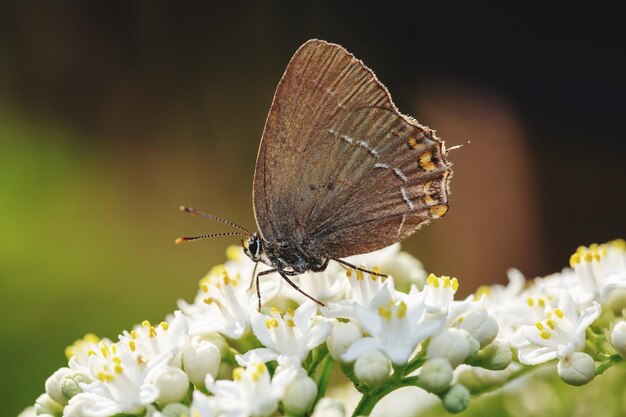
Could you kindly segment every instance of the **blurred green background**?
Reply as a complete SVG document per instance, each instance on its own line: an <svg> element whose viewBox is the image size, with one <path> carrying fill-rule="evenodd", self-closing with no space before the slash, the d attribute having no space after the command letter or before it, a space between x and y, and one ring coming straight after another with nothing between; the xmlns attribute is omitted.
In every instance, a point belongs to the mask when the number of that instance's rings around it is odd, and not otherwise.
<svg viewBox="0 0 626 417"><path fill-rule="evenodd" d="M223 258L224 248L237 239L216 239L176 248L172 243L177 236L224 231L225 227L179 214L177 206L185 203L254 228L251 199L252 176L260 136L275 87L291 55L302 42L314 37L340 43L371 67L388 87L399 109L433 128L451 145L472 142L451 156L455 166L451 213L407 240L403 246L422 260L430 271L459 276L465 295L480 284L504 282L506 267L517 266L530 277L561 270L575 246L625 235L624 92L623 40L609 10L587 10L554 13L517 10L463 10L453 7L357 2L291 2L185 5L163 2L63 2L7 1L0 3L0 288L3 323L0 333L2 412L12 416L36 399L47 376L65 363L63 348L89 331L112 338L144 319L158 321L175 308L178 297L191 298L203 273Z"/></svg>

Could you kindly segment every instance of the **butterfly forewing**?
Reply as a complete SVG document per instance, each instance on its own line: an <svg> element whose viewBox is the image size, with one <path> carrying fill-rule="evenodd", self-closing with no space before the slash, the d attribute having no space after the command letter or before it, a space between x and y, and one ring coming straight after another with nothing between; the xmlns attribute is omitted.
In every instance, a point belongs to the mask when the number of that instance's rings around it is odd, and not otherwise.
<svg viewBox="0 0 626 417"><path fill-rule="evenodd" d="M443 216L447 210L448 186L451 170L441 141L435 137L434 132L398 112L387 91L370 70L340 46L314 39L304 44L292 58L278 86L263 134L256 165L253 196L256 219L262 236L266 241L295 243L310 254L336 258L377 250L405 238L430 219Z"/></svg>

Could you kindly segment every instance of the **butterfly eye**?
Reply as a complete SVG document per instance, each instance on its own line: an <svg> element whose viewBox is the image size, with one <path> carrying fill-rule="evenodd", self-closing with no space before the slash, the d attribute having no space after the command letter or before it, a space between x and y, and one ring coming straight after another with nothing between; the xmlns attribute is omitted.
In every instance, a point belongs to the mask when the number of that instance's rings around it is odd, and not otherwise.
<svg viewBox="0 0 626 417"><path fill-rule="evenodd" d="M256 236L252 236L248 241L248 248L247 248L250 254L251 258L256 259L259 255L260 249L260 245L259 238Z"/></svg>

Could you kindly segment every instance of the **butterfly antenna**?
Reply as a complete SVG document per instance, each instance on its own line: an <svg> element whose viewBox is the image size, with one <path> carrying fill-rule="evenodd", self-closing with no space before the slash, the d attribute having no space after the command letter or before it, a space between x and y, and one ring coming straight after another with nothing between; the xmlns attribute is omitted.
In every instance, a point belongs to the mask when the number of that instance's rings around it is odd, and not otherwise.
<svg viewBox="0 0 626 417"><path fill-rule="evenodd" d="M230 226L246 232L248 237L252 232L230 221L217 216L202 212L190 207L184 206L180 206L180 210L184 212L198 217L202 217L207 219L221 222Z"/></svg>
<svg viewBox="0 0 626 417"><path fill-rule="evenodd" d="M444 154L446 154L447 155L450 151L462 148L464 146L470 144L470 140L469 140L464 143L459 145L457 145L453 146L444 150Z"/></svg>
<svg viewBox="0 0 626 417"><path fill-rule="evenodd" d="M241 236L248 237L249 235L237 232L227 232L225 233L221 233L201 235L202 236L188 237L179 237L181 238L176 239L175 243L178 244L186 243L192 241L200 240L213 237L230 236Z"/></svg>

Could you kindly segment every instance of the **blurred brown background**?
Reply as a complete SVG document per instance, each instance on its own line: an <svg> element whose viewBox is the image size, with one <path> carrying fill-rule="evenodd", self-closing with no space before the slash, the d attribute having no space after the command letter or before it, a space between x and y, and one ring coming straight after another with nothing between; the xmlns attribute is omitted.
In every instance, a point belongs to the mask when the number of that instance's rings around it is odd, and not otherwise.
<svg viewBox="0 0 626 417"><path fill-rule="evenodd" d="M88 331L112 338L143 319L157 321L174 309L177 297L191 298L204 271L222 260L224 248L238 239L218 239L176 248L172 241L180 235L223 231L228 228L179 214L178 204L189 204L254 228L251 199L252 176L259 140L276 84L295 49L307 39L317 37L342 44L373 69L390 90L399 109L435 129L451 146L470 140L471 144L450 154L455 166L450 214L408 239L403 246L422 260L429 271L459 276L465 295L480 284L504 282L506 267L515 266L531 277L561 270L575 246L625 235L624 92L623 33L610 10L548 13L535 11L461 10L450 4L442 8L357 2L285 2L195 6L161 2L11 2L0 3L0 286L4 321L0 335L3 364L2 393L15 393L2 402L7 415L14 415L43 392L44 379L65 362L62 348Z"/></svg>

